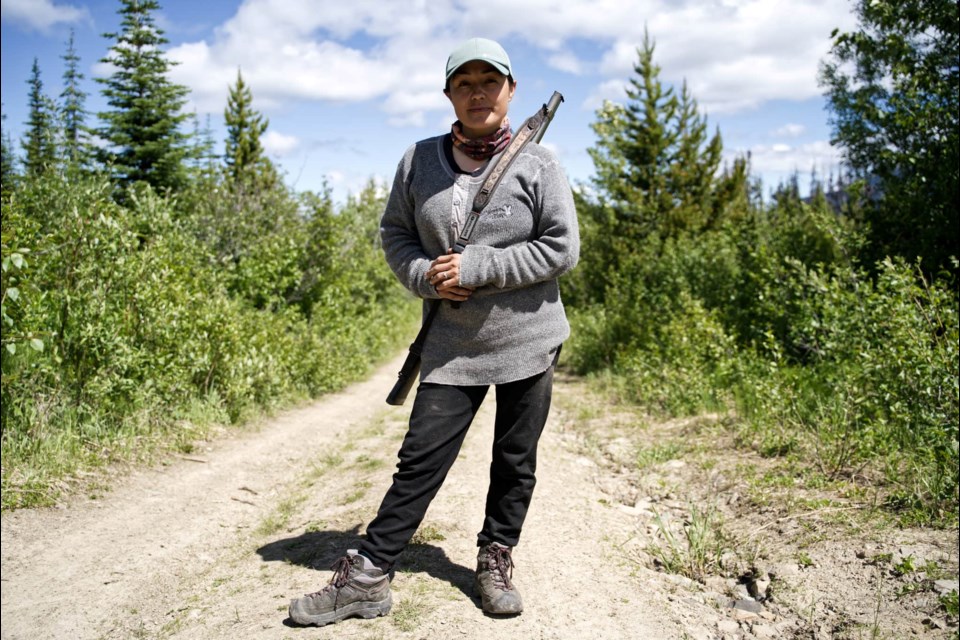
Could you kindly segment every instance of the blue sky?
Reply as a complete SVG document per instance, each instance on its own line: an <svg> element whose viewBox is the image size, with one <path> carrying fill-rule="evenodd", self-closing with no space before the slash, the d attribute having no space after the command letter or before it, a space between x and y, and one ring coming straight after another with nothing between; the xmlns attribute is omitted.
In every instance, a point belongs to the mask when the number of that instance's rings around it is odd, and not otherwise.
<svg viewBox="0 0 960 640"><path fill-rule="evenodd" d="M209 123L222 147L223 115L228 89L240 69L254 96L254 106L270 119L264 146L297 190L321 190L326 181L340 203L371 179L388 183L405 148L414 141L446 131L455 116L442 92L444 64L449 51L465 38L480 36L498 39L510 53L519 87L510 112L517 124L559 90L566 99L544 140L559 155L573 184L588 182L594 170L586 150L596 142L590 126L603 100L622 101L645 27L656 43L655 62L661 66L661 80L679 87L685 79L712 129L719 126L727 159L750 151L753 170L769 189L796 171L804 188L813 169L821 175L838 172L839 154L829 143L828 113L816 79L818 64L828 51L832 29L850 30L856 25L848 0L490 0L472 3L452 0L161 0L157 21L168 39L167 56L178 63L170 78L192 89L188 109ZM109 72L99 63L111 44L101 34L119 30L118 0L2 0L2 95L5 130L19 143L27 115L27 82L34 56L38 59L45 92L54 98L62 91L63 53L72 27L93 115L105 107L93 78Z"/></svg>

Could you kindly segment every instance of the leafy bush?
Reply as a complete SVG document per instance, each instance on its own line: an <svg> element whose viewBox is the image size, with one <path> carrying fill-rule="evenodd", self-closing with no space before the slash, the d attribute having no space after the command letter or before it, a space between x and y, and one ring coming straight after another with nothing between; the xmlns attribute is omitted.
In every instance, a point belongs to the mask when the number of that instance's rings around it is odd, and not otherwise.
<svg viewBox="0 0 960 640"><path fill-rule="evenodd" d="M252 412L267 410L284 402L336 389L364 374L372 363L401 344L400 333L412 332L413 306L383 263L376 241L377 219L383 196L373 185L337 213L324 196L295 196L280 187L254 196L231 197L229 184L213 178L202 188L165 199L143 185L125 191L123 205L116 204L109 180L48 175L24 179L3 205L3 355L2 366L3 508L43 504L55 499L63 480L110 460L135 458L169 445L189 447L199 419L241 421Z"/></svg>
<svg viewBox="0 0 960 640"><path fill-rule="evenodd" d="M868 271L855 262L863 241L850 218L835 214L822 197L802 203L793 188L784 188L769 208L746 210L709 230L661 237L655 233L621 246L614 262L608 256L585 254L581 267L586 272L572 277L572 295L567 299L574 328L568 358L578 372L600 374L623 400L639 404L656 414L681 415L726 408L740 415L744 439L765 455L799 455L827 476L872 477L882 485L889 507L914 520L949 522L957 514L958 335L957 292L943 283L927 283L919 269L889 260ZM581 200L586 247L602 245L606 204Z"/></svg>
<svg viewBox="0 0 960 640"><path fill-rule="evenodd" d="M958 294L955 281L930 283L915 256L926 255L910 229L925 225L937 234L934 270L956 274L956 257L945 267L951 227L931 225L929 212L947 208L956 213L955 188L944 190L951 197L931 202L927 174L916 174L920 207L911 219L903 202L870 194L859 181L829 194L814 180L811 197L801 200L796 178L776 190L770 203L764 205L761 184L749 181L749 159L740 158L718 175L719 135L706 144L705 125L686 89L677 97L659 81L650 40L640 51L626 106L606 104L597 111L597 144L590 152L598 171L589 188L575 193L582 234L581 264L563 283L574 332L566 356L578 372L598 376L625 401L639 403L653 413L675 415L727 408L741 419L741 442L751 443L762 455L789 455L829 476L843 475L877 484L889 507L909 519L955 523L958 515ZM919 249L907 261L871 260L882 236L896 241L888 244ZM878 211L896 212L902 233L863 224ZM937 160L937 172L957 172L956 144L951 158ZM890 194L904 191L890 182Z"/></svg>
<svg viewBox="0 0 960 640"><path fill-rule="evenodd" d="M906 517L937 520L955 515L958 496L958 327L956 294L945 287L924 282L917 269L889 260L879 267L877 280L871 280L865 272L846 268L825 272L793 264L793 291L802 292L790 325L791 345L807 345L807 357L800 361L778 358L763 382L752 381L738 389L739 409L759 436L761 449L771 449L770 442L802 441L821 471L829 475L849 475L871 463L879 469L889 487L888 506L904 510Z"/></svg>

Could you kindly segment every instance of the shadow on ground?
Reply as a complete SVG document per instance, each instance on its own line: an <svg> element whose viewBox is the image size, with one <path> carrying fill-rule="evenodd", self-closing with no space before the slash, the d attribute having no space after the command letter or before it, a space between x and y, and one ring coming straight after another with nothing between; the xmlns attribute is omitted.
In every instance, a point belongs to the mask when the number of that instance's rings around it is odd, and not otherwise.
<svg viewBox="0 0 960 640"><path fill-rule="evenodd" d="M357 548L360 524L348 530L342 531L331 530L306 532L294 537L280 539L260 547L257 552L265 562L286 562L325 572L350 548ZM425 573L437 579L445 581L479 604L473 593L474 569L452 562L443 549L430 544L409 544L393 570L405 573Z"/></svg>

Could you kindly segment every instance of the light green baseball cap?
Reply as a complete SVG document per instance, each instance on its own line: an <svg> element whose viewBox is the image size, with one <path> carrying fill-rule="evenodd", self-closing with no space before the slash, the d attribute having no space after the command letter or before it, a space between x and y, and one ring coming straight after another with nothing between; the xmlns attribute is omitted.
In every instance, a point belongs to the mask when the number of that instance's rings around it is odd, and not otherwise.
<svg viewBox="0 0 960 640"><path fill-rule="evenodd" d="M512 76L510 59L502 46L493 40L482 38L472 38L458 46L449 56L446 65L446 79L449 80L456 70L465 63L475 60L487 62L505 76Z"/></svg>

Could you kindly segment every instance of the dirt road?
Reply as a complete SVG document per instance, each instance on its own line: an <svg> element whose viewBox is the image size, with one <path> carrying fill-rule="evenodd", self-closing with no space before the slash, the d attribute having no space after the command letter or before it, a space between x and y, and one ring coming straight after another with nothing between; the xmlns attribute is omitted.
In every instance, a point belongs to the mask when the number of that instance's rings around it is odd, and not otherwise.
<svg viewBox="0 0 960 640"><path fill-rule="evenodd" d="M954 637L957 622L937 600L957 582L957 532L879 528L851 518L866 510L844 496L810 496L786 485L768 463L735 446L707 420L644 424L634 415L606 415L604 406L583 404L583 385L560 375L555 388L555 408L541 443L539 481L520 545L514 550L515 580L526 602L523 615L509 620L486 618L472 592L476 532L481 522L492 433L493 393L469 434L458 461L397 569L392 614L375 620L351 620L319 629L292 626L285 613L290 599L325 585L332 562L358 540L390 481L409 408L390 408L382 401L401 363L396 359L360 384L265 422L256 429L199 445L195 453L129 476L102 497L71 500L61 508L4 513L2 525L2 638L23 640L161 638L246 640L264 638L603 640ZM671 557L668 530L680 541L707 521L701 538ZM657 567L660 560L706 572L699 582ZM773 478L780 494L755 488L762 478ZM726 548L721 559L709 555Z"/></svg>
<svg viewBox="0 0 960 640"><path fill-rule="evenodd" d="M593 464L567 450L556 424L548 425L542 446L539 482L521 545L515 550L515 579L528 607L522 616L505 621L485 617L471 593L476 531L482 518L494 401L492 395L467 439L461 456L394 577L395 605L393 616L372 621L353 620L320 630L290 627L285 608L290 599L325 584L329 566L371 519L391 475L408 408L389 408L382 399L400 365L393 361L364 382L270 421L255 432L219 441L163 467L137 473L101 499L75 501L65 508L7 513L2 519L2 637L11 639L74 638L390 638L680 638L679 624L664 616L663 604L619 558L611 543L630 530L629 517L604 507L590 476Z"/></svg>

